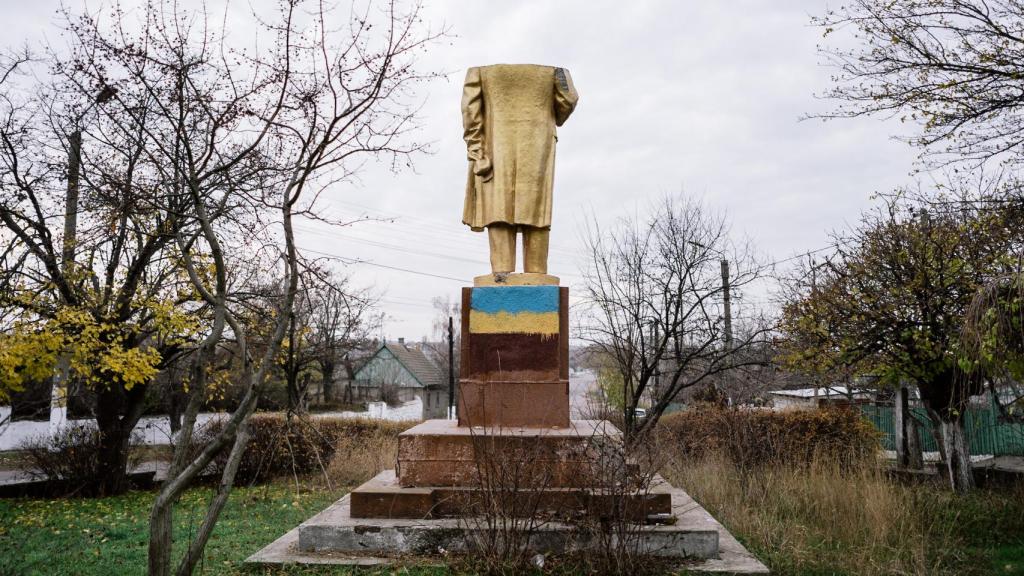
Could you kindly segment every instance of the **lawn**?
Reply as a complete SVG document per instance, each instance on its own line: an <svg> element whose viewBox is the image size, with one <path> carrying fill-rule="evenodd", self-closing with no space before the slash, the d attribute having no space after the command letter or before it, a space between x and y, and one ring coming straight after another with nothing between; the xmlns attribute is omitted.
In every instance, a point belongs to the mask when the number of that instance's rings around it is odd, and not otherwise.
<svg viewBox="0 0 1024 576"><path fill-rule="evenodd" d="M672 450L661 469L667 480L685 489L778 575L885 575L1024 575L1024 487L977 491L964 497L953 494L940 484L905 485L890 479L872 460L853 467L785 462L768 465L740 467L723 458L684 458ZM70 575L145 574L148 520L153 491L134 491L122 496L97 499L0 499L0 574L66 574ZM298 484L284 479L234 490L209 543L199 574L343 574L351 572L341 567L260 568L243 565L244 559L342 496L352 486L357 485L395 459L397 426L386 434L356 434L346 427L346 440L334 442L335 453L325 471L301 478ZM202 487L188 491L176 509L175 528L179 555L200 523L212 490ZM398 573L426 574L473 573L470 559L451 569L411 568ZM331 479L335 489L324 488L323 473Z"/></svg>
<svg viewBox="0 0 1024 576"><path fill-rule="evenodd" d="M666 472L691 492L779 575L874 574L913 574L1024 575L1024 490L984 491L962 498L935 486L904 487L873 475L842 478L824 475L822 470L780 470L751 474L744 481L720 463L674 467ZM147 520L153 492L135 491L122 496L99 499L0 499L0 574L65 574L70 575L145 574ZM279 481L260 486L235 489L206 551L200 574L345 574L351 571L339 567L259 568L244 565L242 560L344 494L346 489L331 490ZM196 487L185 494L175 517L176 541L181 545L198 525L211 490ZM451 573L445 569L413 568L400 573L421 574Z"/></svg>
<svg viewBox="0 0 1024 576"><path fill-rule="evenodd" d="M0 574L61 574L72 575L145 574L148 518L153 492L134 491L122 496L98 499L24 499L0 500ZM206 550L200 573L211 574L307 574L338 573L337 569L276 570L256 569L242 565L244 559L344 494L344 490L296 488L294 484L276 482L267 485L236 489L232 494ZM176 510L175 539L181 545L200 524L211 489L197 488L187 492Z"/></svg>

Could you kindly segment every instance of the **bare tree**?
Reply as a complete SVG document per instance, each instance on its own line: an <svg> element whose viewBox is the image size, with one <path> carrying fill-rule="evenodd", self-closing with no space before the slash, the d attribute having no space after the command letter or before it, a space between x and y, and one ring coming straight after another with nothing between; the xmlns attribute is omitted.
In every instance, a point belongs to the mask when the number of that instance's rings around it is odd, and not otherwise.
<svg viewBox="0 0 1024 576"><path fill-rule="evenodd" d="M602 231L595 221L585 231L588 260L584 269L586 304L580 335L611 358L621 377L624 390L624 417L627 439L640 436L652 429L669 405L682 390L702 384L719 374L761 361L757 356L743 353L763 340L769 325L757 317L737 317L732 336L727 338L722 271L722 259L729 259L729 288L737 293L759 278L763 269L755 263L749 246L731 244L725 219L691 199L666 197L641 217L622 217L609 231ZM637 422L635 410L646 397L652 403L646 417Z"/></svg>
<svg viewBox="0 0 1024 576"><path fill-rule="evenodd" d="M927 1L854 0L811 20L829 36L852 32L854 48L833 47L822 50L827 62L836 68L835 86L824 95L841 101L837 108L822 117L851 117L880 114L920 125L920 134L906 138L911 144L922 147L925 156L939 163L965 161L978 165L996 157L1017 164L1024 158L1024 116L1020 112L1024 81L1024 4L1019 0L941 0Z"/></svg>
<svg viewBox="0 0 1024 576"><path fill-rule="evenodd" d="M171 571L172 511L181 494L221 451L230 450L206 515L175 572L189 575L197 565L230 491L249 436L248 423L260 391L272 373L292 317L301 268L291 223L296 215L315 217L314 201L325 190L354 178L364 158L378 157L400 168L423 146L407 139L416 119L410 91L414 83L434 76L416 74L412 63L436 35L422 29L418 5L404 11L395 2L352 13L342 33L335 32L322 5L300 6L301 1L281 1L277 17L260 21L273 38L272 47L253 54L227 46L222 29L200 12L187 14L155 2L145 6L135 27L115 8L112 29L89 17L80 18L73 29L94 47L93 59L83 62L83 74L104 79L122 93L145 96L155 114L147 124L136 126L145 142L142 154L155 174L153 186L187 206L191 226L172 232L179 262L197 296L213 313L194 354L188 401L168 477L155 500L150 518L149 573L163 575ZM265 347L258 358L252 354L240 307L235 272L254 250L270 254L280 268L282 281ZM240 403L217 434L198 452L191 448L194 425L210 381L211 362L228 335L244 393Z"/></svg>
<svg viewBox="0 0 1024 576"><path fill-rule="evenodd" d="M308 270L300 275L298 290L293 305L284 340L282 344L283 348L279 364L284 377L287 396L287 417L306 413L308 408L308 389L312 376L311 371L317 359L310 341L314 313L312 300L315 280Z"/></svg>
<svg viewBox="0 0 1024 576"><path fill-rule="evenodd" d="M379 297L372 289L355 287L349 277L338 274L322 273L310 296L311 308L309 343L311 353L319 367L322 380L323 400L327 402L334 401L336 374L339 363L344 368L349 382L354 378L355 367L354 362L357 351L368 349L373 331L378 327L379 316L375 312ZM351 389L347 388L347 401L351 401Z"/></svg>

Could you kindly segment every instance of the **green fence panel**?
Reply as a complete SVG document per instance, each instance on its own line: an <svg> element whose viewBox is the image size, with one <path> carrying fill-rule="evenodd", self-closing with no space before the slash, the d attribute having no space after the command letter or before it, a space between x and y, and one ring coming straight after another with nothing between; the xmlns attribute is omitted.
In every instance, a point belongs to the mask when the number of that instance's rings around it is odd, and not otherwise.
<svg viewBox="0 0 1024 576"><path fill-rule="evenodd" d="M882 434L881 442L883 450L895 450L895 430L892 407L865 405L860 405L863 414Z"/></svg>
<svg viewBox="0 0 1024 576"><path fill-rule="evenodd" d="M1007 455L1024 456L1024 424L1001 422L996 408L972 407L966 412L964 422L965 434L969 442L969 447L971 455ZM887 450L895 450L895 433L894 410L892 406L874 406L864 405L860 407L866 419L876 426L882 434L882 447ZM918 430L924 452L935 452L939 451L933 430L933 426L925 408L915 407L910 410L918 425Z"/></svg>

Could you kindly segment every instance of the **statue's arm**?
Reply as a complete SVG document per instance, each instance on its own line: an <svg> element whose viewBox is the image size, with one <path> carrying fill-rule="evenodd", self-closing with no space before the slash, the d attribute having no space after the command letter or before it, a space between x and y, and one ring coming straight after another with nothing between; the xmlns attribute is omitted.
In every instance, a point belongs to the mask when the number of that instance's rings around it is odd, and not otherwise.
<svg viewBox="0 0 1024 576"><path fill-rule="evenodd" d="M474 162L474 173L483 177L486 182L492 175L492 166L484 146L484 105L479 67L468 68L464 85L462 101L462 110L464 130L464 137L467 147L467 155L469 160Z"/></svg>
<svg viewBox="0 0 1024 576"><path fill-rule="evenodd" d="M579 96L576 90L568 70L563 68L556 68L554 75L555 88L554 92L555 96L555 117L556 125L560 126L566 121L573 111L579 99Z"/></svg>

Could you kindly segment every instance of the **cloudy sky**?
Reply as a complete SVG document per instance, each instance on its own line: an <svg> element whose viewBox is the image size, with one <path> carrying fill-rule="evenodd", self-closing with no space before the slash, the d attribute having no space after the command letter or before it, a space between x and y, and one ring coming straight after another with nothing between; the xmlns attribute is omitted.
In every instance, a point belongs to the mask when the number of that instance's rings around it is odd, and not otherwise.
<svg viewBox="0 0 1024 576"><path fill-rule="evenodd" d="M828 87L831 70L820 65L821 30L810 26L810 15L821 14L828 5L822 0L642 1L536 1L425 0L425 19L435 27L448 26L453 37L436 45L421 63L424 69L453 71L447 80L436 81L423 91L422 138L433 142L433 154L417 158L415 171L394 175L383 165L367 164L359 186L338 187L327 195L325 208L337 214L379 219L339 230L307 223L298 232L301 247L361 262L345 267L358 284L373 285L382 293L386 337L416 340L431 333L433 297L457 298L459 288L489 270L485 235L471 233L460 223L466 168L459 104L466 67L496 63L535 63L568 67L582 99L559 135L550 271L578 293L581 213L591 211L602 220L640 209L665 193L687 193L730 215L734 235L749 237L767 259L782 259L827 245L827 233L856 221L873 193L909 183L915 153L892 138L902 127L882 120L799 121L804 114L828 109L830 103L814 98ZM5 16L4 45L56 36L54 1L0 0Z"/></svg>

